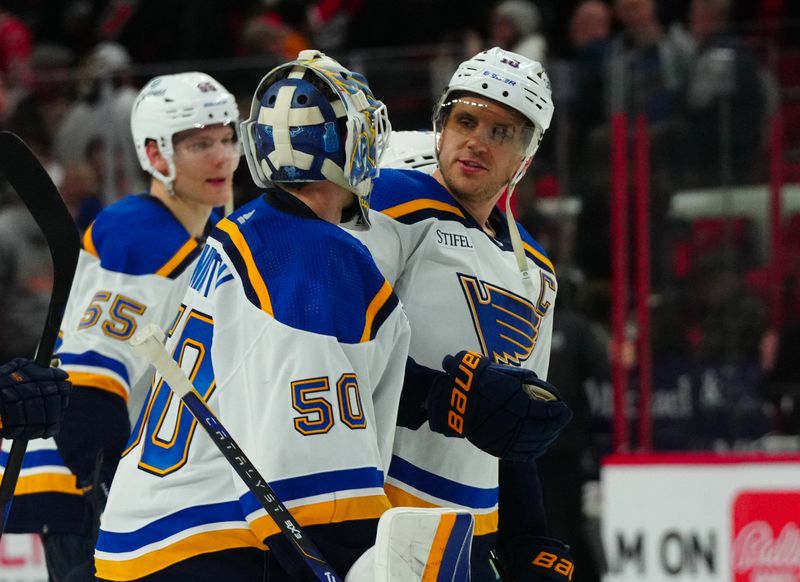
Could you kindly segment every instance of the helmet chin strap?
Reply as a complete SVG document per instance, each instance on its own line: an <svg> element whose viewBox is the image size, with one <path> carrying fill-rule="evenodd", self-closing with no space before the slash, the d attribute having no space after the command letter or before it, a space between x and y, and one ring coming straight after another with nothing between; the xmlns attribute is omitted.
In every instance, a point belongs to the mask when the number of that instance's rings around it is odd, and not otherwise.
<svg viewBox="0 0 800 582"><path fill-rule="evenodd" d="M174 183L176 175L175 165L171 157L164 156L168 166L168 173L166 176L154 168L153 169L152 176L161 182L164 186L169 196L174 196Z"/></svg>
<svg viewBox="0 0 800 582"><path fill-rule="evenodd" d="M505 212L514 255L527 292L532 295L534 290L520 232L513 214L511 206L511 199L519 182L522 178L530 165L533 156L528 156L520 165L512 178L508 184L507 188L506 205Z"/></svg>

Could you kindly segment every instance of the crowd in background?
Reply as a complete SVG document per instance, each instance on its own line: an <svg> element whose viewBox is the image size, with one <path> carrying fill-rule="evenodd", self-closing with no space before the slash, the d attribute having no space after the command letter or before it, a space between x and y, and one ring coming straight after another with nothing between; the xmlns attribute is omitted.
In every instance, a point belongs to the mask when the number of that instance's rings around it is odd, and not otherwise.
<svg viewBox="0 0 800 582"><path fill-rule="evenodd" d="M768 182L770 122L781 114L784 139L780 163L785 179L800 180L800 3L787 0L463 0L457 3L440 0L192 0L0 0L0 128L16 132L40 155L82 231L118 193L146 191L146 182L140 171L130 136L130 108L142 82L155 74L191 70L210 72L238 96L242 113L249 111L251 90L272 65L294 58L302 48L320 48L367 76L375 94L387 104L395 130L429 128L433 102L457 63L484 47L499 46L544 62L553 83L556 111L553 124L516 200L516 216L555 260L560 285L553 338L551 376L576 413L573 424L544 460L545 489L574 492L551 499L575 500L583 483L596 477L599 456L610 449L611 388L607 345L610 300L609 191L610 114L614 111L646 116L650 141L653 286L654 443L660 449L732 448L774 433L797 435L800 430L800 300L800 260L785 264L782 319L769 319L765 279L766 259L758 253L757 230L748 218L727 216L691 221L676 219L669 213L676 191L735 188ZM0 208L0 361L33 352L50 296L48 247L35 224L4 186ZM242 167L236 174L238 203L258 194ZM552 509L566 528L581 520L570 503ZM569 212L547 211L553 201L574 201ZM800 257L800 234L796 249L785 257ZM784 240L792 242L791 219ZM636 364L630 362L635 387Z"/></svg>

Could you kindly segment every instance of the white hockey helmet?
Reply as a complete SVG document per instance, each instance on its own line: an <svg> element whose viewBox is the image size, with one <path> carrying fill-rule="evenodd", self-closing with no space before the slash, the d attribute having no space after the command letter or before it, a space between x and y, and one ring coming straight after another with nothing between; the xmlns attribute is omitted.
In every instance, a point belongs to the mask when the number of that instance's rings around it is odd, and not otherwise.
<svg viewBox="0 0 800 582"><path fill-rule="evenodd" d="M175 74L158 76L150 80L140 91L132 108L131 127L136 150L142 169L161 181L170 189L175 177L173 138L175 134L186 130L220 124L230 124L238 136L239 111L234 96L211 76L200 72L186 72ZM151 163L147 155L146 142L151 139L156 141L160 152L168 163L168 174L162 174Z"/></svg>
<svg viewBox="0 0 800 582"><path fill-rule="evenodd" d="M437 166L434 135L432 131L393 131L389 140L389 144L381 163L381 167L387 168L410 169L419 170L429 174L433 172Z"/></svg>
<svg viewBox="0 0 800 582"><path fill-rule="evenodd" d="M437 145L446 117L446 111L454 93L466 92L491 99L518 112L530 121L534 128L532 137L527 145L524 154L526 166L535 153L545 131L549 128L554 110L550 82L541 63L512 52L495 47L480 53L461 63L443 92L434 111L434 128Z"/></svg>
<svg viewBox="0 0 800 582"><path fill-rule="evenodd" d="M363 76L349 70L333 59L316 50L300 51L297 59L274 68L263 77L253 97L249 119L241 123L243 147L254 183L266 188L271 183L290 183L330 181L354 193L357 198L359 212L350 220L343 221L343 226L354 229L369 228L368 210L373 178L378 176L380 162L389 140L391 129L384 104L375 98Z"/></svg>

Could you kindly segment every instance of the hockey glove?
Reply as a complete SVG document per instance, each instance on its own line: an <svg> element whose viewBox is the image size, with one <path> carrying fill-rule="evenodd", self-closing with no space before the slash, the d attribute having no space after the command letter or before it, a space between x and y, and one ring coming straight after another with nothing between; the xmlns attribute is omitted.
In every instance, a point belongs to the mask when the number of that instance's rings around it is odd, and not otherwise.
<svg viewBox="0 0 800 582"><path fill-rule="evenodd" d="M533 371L511 366L491 363L489 359L474 352L461 351L455 356L447 356L442 363L447 375L439 377L434 383L428 398L429 425L433 431L452 437L466 438L478 448L496 457L512 461L528 462L541 456L572 417L572 413L552 385L538 378Z"/></svg>
<svg viewBox="0 0 800 582"><path fill-rule="evenodd" d="M79 386L73 392L69 408L64 416L61 429L55 440L65 465L76 475L77 485L87 491L93 490L99 485L109 487L122 451L130 434L130 424L126 405L122 398L112 393L89 387Z"/></svg>
<svg viewBox="0 0 800 582"><path fill-rule="evenodd" d="M532 536L516 537L505 545L498 544L497 548L491 552L491 559L503 582L567 582L573 580L574 570L574 561L571 555L569 546L560 541L553 538Z"/></svg>
<svg viewBox="0 0 800 582"><path fill-rule="evenodd" d="M67 373L60 369L40 366L30 359L16 358L0 367L0 438L11 439L31 439L52 437L58 432L64 411L69 401L69 396L72 386L68 379Z"/></svg>

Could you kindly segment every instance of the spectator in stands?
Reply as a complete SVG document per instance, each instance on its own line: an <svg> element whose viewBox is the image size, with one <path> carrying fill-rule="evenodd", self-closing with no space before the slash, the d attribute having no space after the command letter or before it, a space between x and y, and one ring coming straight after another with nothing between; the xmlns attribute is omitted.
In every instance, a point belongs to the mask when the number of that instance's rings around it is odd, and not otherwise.
<svg viewBox="0 0 800 582"><path fill-rule="evenodd" d="M612 85L616 89L623 88L621 107L629 113L645 113L652 125L665 121L678 110L679 98L685 85L692 52L691 39L684 29L675 25L666 30L657 17L655 0L614 0L614 11L623 28L613 39L610 54L613 74L622 76L613 78Z"/></svg>
<svg viewBox="0 0 800 582"><path fill-rule="evenodd" d="M766 136L769 115L767 94L769 82L754 53L742 40L732 33L728 25L731 0L692 0L689 11L688 27L697 48L689 73L684 102L686 127L685 146L679 149L686 156L682 159L690 186L719 184L724 179L732 179L735 183L750 182L763 176L763 164L758 163L758 154Z"/></svg>
<svg viewBox="0 0 800 582"><path fill-rule="evenodd" d="M571 66L570 109L569 119L570 127L570 158L574 166L573 175L579 172L579 167L583 162L586 151L587 137L593 129L604 124L608 117L608 104L606 100L605 65L610 45L612 19L613 17L610 6L601 0L584 0L577 5L569 20L568 34L569 44L569 62Z"/></svg>
<svg viewBox="0 0 800 582"><path fill-rule="evenodd" d="M143 190L146 186L130 136L130 119L132 106L137 93L127 72L132 62L125 48L115 43L106 42L98 44L82 65L80 71L79 98L70 108L56 131L53 150L62 163L70 165L85 161L85 155L94 140L101 140L107 153L106 164L111 171L104 172L107 183L100 185L108 203L115 201L112 197Z"/></svg>
<svg viewBox="0 0 800 582"><path fill-rule="evenodd" d="M308 40L298 27L292 25L291 21L277 11L273 10L264 10L247 20L242 29L240 52L245 55L259 55L272 57L276 62L293 59L301 51L310 48Z"/></svg>
<svg viewBox="0 0 800 582"><path fill-rule="evenodd" d="M0 362L5 362L15 357L33 357L43 327L52 288L53 276L49 247L40 229L25 206L15 196L9 193L8 201L0 210Z"/></svg>
<svg viewBox="0 0 800 582"><path fill-rule="evenodd" d="M541 18L538 8L528 0L503 0L493 8L491 13L490 30L488 46L498 46L503 49L511 51L542 63L546 60L547 48L547 42L541 31Z"/></svg>
<svg viewBox="0 0 800 582"><path fill-rule="evenodd" d="M30 63L32 51L32 34L24 22L6 9L8 3L4 0L0 4L0 76L4 77L7 85L10 99L12 104L20 100L30 90L33 79Z"/></svg>

